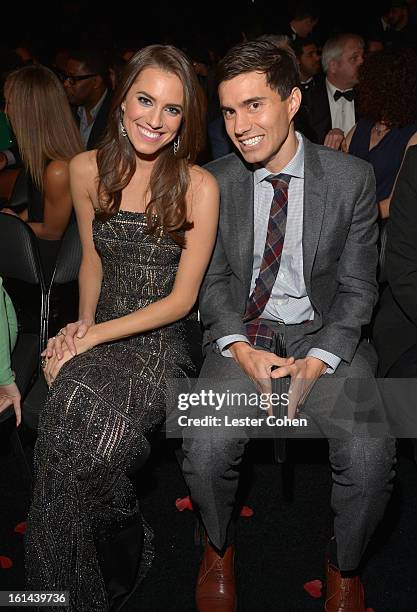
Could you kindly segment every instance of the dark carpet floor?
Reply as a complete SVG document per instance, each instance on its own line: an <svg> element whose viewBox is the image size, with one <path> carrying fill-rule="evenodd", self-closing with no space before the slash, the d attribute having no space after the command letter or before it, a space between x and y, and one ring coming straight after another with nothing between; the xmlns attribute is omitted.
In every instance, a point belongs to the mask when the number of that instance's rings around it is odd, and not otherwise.
<svg viewBox="0 0 417 612"><path fill-rule="evenodd" d="M270 441L254 441L247 454L242 491L245 503L255 511L251 518L240 518L237 546L237 578L239 598L238 612L313 612L323 610L323 599L313 599L303 588L304 583L316 579L323 579L323 553L330 534L332 517L329 505L330 475L326 460L326 450L324 441L294 441L289 444L289 459L285 467L285 480L281 481L282 469L272 461L272 450ZM136 481L144 515L155 531L156 559L142 587L126 607L126 612L191 612L195 611L193 591L201 550L194 542L195 517L188 509L180 512L176 509L175 500L188 494L174 455L171 441L158 444L146 469L139 474ZM395 491L384 521L374 539L363 575L368 605L378 612L415 612L417 608L417 470L408 443L400 444ZM9 558L14 565L0 569L0 590L18 590L23 588L23 535L14 531L16 526L25 520L30 495L27 476L22 458L7 444L3 423L0 439L0 558ZM33 446L33 438L23 432L22 440L29 463Z"/></svg>

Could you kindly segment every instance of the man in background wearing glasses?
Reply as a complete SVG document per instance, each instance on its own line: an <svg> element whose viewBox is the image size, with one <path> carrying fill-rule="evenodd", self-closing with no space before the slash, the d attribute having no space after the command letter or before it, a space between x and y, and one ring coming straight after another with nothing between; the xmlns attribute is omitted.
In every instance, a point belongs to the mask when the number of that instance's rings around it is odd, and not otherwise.
<svg viewBox="0 0 417 612"><path fill-rule="evenodd" d="M106 128L108 114L110 109L112 92L109 86L109 76L108 65L102 54L98 50L83 49L71 52L66 65L66 73L61 75L65 90L70 103L74 108L75 117L79 125L81 136L87 150L91 150L96 148Z"/></svg>

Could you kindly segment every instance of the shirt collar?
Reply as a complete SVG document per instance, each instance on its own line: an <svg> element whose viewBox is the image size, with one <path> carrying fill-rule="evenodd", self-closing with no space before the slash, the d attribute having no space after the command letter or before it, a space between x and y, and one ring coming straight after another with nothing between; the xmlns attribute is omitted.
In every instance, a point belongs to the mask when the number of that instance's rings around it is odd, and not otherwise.
<svg viewBox="0 0 417 612"><path fill-rule="evenodd" d="M326 85L327 89L330 94L331 98L335 99L334 98L334 94L336 91L340 91L342 92L347 91L351 91L353 88L342 89L338 88L328 81L327 77L326 79Z"/></svg>
<svg viewBox="0 0 417 612"><path fill-rule="evenodd" d="M108 90L106 89L97 104L91 109L90 113L94 121L100 109L108 92ZM80 118L82 117L85 111L85 110L83 106L79 106L77 109L77 113Z"/></svg>
<svg viewBox="0 0 417 612"><path fill-rule="evenodd" d="M297 150L294 156L280 172L287 174L293 177L304 178L304 144L302 136L299 132L295 132L298 143ZM256 185L263 181L266 177L271 175L270 171L262 167L254 170L254 183Z"/></svg>

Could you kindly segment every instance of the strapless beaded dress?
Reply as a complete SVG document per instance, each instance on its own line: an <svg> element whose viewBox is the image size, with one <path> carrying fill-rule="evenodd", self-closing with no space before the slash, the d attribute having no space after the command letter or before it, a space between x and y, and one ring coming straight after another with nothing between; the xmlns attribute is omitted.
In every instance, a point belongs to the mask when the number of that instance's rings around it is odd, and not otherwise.
<svg viewBox="0 0 417 612"><path fill-rule="evenodd" d="M46 591L57 590L70 591L70 606L62 609L80 612L102 612L119 609L149 568L152 558L151 531L141 515L134 485L129 477L146 461L149 453L149 436L164 422L169 380L196 376L198 365L192 355L199 355L200 328L195 312L173 324L125 339L97 346L65 363L50 390L40 417L38 437L35 449L35 484L26 537L26 564L27 588ZM93 221L93 238L102 261L103 277L96 317L97 322L107 321L133 312L167 296L172 289L182 250L168 235L149 236L146 231L146 219L143 213L120 211L107 222Z"/></svg>

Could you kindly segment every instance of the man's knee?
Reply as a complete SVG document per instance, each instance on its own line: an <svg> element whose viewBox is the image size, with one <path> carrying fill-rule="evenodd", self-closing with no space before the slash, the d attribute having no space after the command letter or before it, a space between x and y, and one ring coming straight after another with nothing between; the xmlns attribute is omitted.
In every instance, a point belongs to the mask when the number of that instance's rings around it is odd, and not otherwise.
<svg viewBox="0 0 417 612"><path fill-rule="evenodd" d="M185 438L183 443L184 457L183 469L185 473L192 473L202 478L207 478L216 474L221 474L231 466L237 465L240 461L243 454L246 442L245 438L235 438L218 435L207 438Z"/></svg>
<svg viewBox="0 0 417 612"><path fill-rule="evenodd" d="M329 441L330 449L330 460L335 478L347 479L345 484L353 484L360 488L363 496L370 496L387 486L394 476L393 466L395 462L395 438L371 438L359 436L353 436L345 439Z"/></svg>

